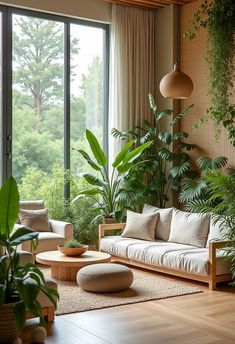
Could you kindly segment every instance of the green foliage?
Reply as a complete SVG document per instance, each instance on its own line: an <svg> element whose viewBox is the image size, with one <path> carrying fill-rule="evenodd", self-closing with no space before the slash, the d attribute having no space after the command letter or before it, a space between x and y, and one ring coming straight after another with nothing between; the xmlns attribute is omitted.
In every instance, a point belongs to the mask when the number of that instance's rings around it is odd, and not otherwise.
<svg viewBox="0 0 235 344"><path fill-rule="evenodd" d="M179 202L184 203L190 204L196 201L199 202L205 201L209 199L211 195L210 194L210 190L209 186L207 182L207 177L211 172L213 170L218 170L224 168L227 163L228 159L225 157L217 157L213 159L205 156L204 156L197 159L197 164L199 172L195 172L194 178L183 178L181 182L181 192L179 196Z"/></svg>
<svg viewBox="0 0 235 344"><path fill-rule="evenodd" d="M64 247L69 248L80 248L82 246L80 242L75 239L73 239L68 241L67 240L64 244Z"/></svg>
<svg viewBox="0 0 235 344"><path fill-rule="evenodd" d="M60 23L39 18L22 16L14 16L13 49L13 58L16 67L13 74L14 84L18 84L26 97L28 97L27 105L29 105L36 110L37 120L40 120L43 111L47 109L48 105L59 101L61 105L63 101L63 75L64 71L63 60L64 46L63 32L64 28L62 23ZM78 53L78 40L73 39L71 43L72 53Z"/></svg>
<svg viewBox="0 0 235 344"><path fill-rule="evenodd" d="M0 243L7 253L0 258L0 310L4 303L14 303L17 297L18 302L14 304L13 308L14 310L17 326L19 330L23 329L25 323L26 311L30 311L34 315L40 318L40 322L44 325L44 319L41 311L41 307L37 299L39 292L42 292L54 305L56 308L56 299L59 297L58 292L50 288L46 287L45 280L43 275L36 265L29 263L22 267L20 265L19 255L17 252L17 246L25 241L37 239L39 233L27 228L22 228L12 234L13 227L18 216L19 208L19 195L16 182L13 177L9 177L0 190Z"/></svg>
<svg viewBox="0 0 235 344"><path fill-rule="evenodd" d="M229 101L233 91L235 74L234 72L235 68L234 60L235 52L235 41L234 37L235 31L235 4L234 0L217 0L211 1L205 0L201 5L199 9L194 15L194 17L191 23L192 28L186 31L185 35L192 39L196 36L196 32L202 27L207 29L208 35L208 41L207 60L209 64L209 69L210 89L211 105L206 112L215 123L217 128L216 134L219 135L221 124L226 128L230 142L235 148L235 106Z"/></svg>
<svg viewBox="0 0 235 344"><path fill-rule="evenodd" d="M112 129L113 136L122 140L130 139L134 140L135 146L138 147L144 143L153 142L147 149L143 151L139 157L137 167L132 169L132 174L125 175L125 186L132 197L132 205L136 207L141 204L146 203L154 204L161 208L165 207L166 203L169 199L169 189L178 190L180 186L180 181L183 177L191 175L191 164L189 155L185 152L192 150L195 146L186 142L189 135L185 132L177 132L175 128L182 117L186 115L191 110L192 105L183 111L170 121L168 130L162 131L162 120L169 116L173 117L173 110L168 109L159 112L153 95L149 94L149 102L153 115L153 125L145 120L143 127L136 127L132 130L125 132L121 132L116 129Z"/></svg>
<svg viewBox="0 0 235 344"><path fill-rule="evenodd" d="M208 173L205 178L205 184L206 182L209 197L205 200L201 199L196 199L188 205L188 210L203 213L210 213L212 216L212 220L215 224L217 221L221 221L221 225L220 229L223 230L223 228L228 228L228 234L224 236L223 240L228 240L231 242L227 245L226 252L227 258L231 263L231 270L233 281L232 285L235 287L235 207L234 203L235 195L235 170L229 170L225 173L219 170L215 170Z"/></svg>
<svg viewBox="0 0 235 344"><path fill-rule="evenodd" d="M123 218L125 209L131 207L131 201L132 193L127 191L123 186L126 175L132 175L134 169L140 166L140 163L135 163L144 150L148 148L152 143L152 141L147 142L140 145L134 149L130 149L134 142L133 140L125 145L112 164L111 178L108 174L108 160L93 133L87 129L86 131L86 135L89 145L94 157L94 159L86 152L81 150L77 150L92 168L99 177L95 175L86 173L80 175L92 188L81 190L73 200L73 202L83 199L84 196L88 197L95 201L95 206L101 213L93 219L96 220L102 218L103 216L108 217L113 217L117 222L121 222L122 218Z"/></svg>

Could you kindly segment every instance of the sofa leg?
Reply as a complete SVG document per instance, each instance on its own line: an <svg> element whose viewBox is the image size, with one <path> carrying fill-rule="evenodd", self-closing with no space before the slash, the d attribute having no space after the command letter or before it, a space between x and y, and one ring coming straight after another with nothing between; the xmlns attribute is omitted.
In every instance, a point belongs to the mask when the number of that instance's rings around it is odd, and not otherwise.
<svg viewBox="0 0 235 344"><path fill-rule="evenodd" d="M216 280L215 279L211 279L213 280L209 281L209 289L212 290L216 290Z"/></svg>
<svg viewBox="0 0 235 344"><path fill-rule="evenodd" d="M51 307L47 307L47 311L45 317L44 317L47 322L51 322L54 321L55 315L55 311L54 306L49 306Z"/></svg>

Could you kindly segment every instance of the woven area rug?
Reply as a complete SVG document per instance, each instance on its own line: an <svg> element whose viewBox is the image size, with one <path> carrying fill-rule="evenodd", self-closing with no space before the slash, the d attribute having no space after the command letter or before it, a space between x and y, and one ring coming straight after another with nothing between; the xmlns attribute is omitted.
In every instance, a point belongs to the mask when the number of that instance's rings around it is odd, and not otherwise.
<svg viewBox="0 0 235 344"><path fill-rule="evenodd" d="M120 292L102 294L86 292L79 287L76 282L61 281L57 280L60 297L56 314L59 315L86 311L122 305L147 301L160 299L184 295L198 293L202 291L200 289L193 287L189 287L177 282L172 282L160 277L156 274L146 274L140 271L134 271L134 281L132 285L128 290ZM40 266L40 268L46 277L50 277L50 268Z"/></svg>

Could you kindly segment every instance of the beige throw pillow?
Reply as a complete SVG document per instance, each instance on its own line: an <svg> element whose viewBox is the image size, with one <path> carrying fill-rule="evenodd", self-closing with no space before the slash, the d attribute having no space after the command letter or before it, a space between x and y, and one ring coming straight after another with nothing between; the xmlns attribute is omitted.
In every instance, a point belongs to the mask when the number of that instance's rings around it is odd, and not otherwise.
<svg viewBox="0 0 235 344"><path fill-rule="evenodd" d="M42 232L46 232L51 231L51 230L48 218L48 209L44 209L32 210L20 209L19 217L20 221L20 224L25 226L36 231Z"/></svg>
<svg viewBox="0 0 235 344"><path fill-rule="evenodd" d="M152 213L158 213L159 217L156 224L156 230L155 237L158 239L165 240L163 241L168 241L169 237L171 224L173 208L158 208L148 204L145 204L142 212L143 214Z"/></svg>
<svg viewBox="0 0 235 344"><path fill-rule="evenodd" d="M146 240L150 241L154 241L155 239L155 230L158 217L158 213L145 214L141 214L130 211L127 211L127 218L126 225L123 232L121 236L126 238L128 237Z"/></svg>
<svg viewBox="0 0 235 344"><path fill-rule="evenodd" d="M173 242L190 245L200 247L205 247L209 230L210 216L205 214L204 215L196 213L190 213L181 211L174 208L172 218L170 234L168 241Z"/></svg>

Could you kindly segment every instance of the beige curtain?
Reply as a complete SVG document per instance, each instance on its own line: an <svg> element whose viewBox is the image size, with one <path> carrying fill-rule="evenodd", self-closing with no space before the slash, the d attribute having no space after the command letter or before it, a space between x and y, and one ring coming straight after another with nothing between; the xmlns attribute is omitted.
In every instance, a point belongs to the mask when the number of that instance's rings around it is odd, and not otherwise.
<svg viewBox="0 0 235 344"><path fill-rule="evenodd" d="M155 86L154 81L156 57L155 50L155 11L140 9L118 5L112 5L112 12L111 30L110 63L110 108L109 133L113 127L122 130L132 129L138 125L142 125L144 119L151 120L150 111L148 103L148 92L154 93ZM110 163L121 147L116 139L110 138Z"/></svg>

